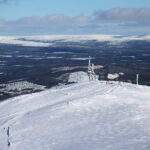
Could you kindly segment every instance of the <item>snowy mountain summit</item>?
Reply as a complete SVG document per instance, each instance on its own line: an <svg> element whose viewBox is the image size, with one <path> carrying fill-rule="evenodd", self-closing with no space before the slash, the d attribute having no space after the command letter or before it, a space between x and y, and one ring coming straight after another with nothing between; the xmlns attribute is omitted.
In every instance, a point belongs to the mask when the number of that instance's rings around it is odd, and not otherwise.
<svg viewBox="0 0 150 150"><path fill-rule="evenodd" d="M38 93L20 96L8 100L0 103L0 150L8 150L6 149L15 150L149 150L150 146L150 93L150 87L133 85L133 84L115 82L97 81L85 82L79 83L57 87Z"/></svg>

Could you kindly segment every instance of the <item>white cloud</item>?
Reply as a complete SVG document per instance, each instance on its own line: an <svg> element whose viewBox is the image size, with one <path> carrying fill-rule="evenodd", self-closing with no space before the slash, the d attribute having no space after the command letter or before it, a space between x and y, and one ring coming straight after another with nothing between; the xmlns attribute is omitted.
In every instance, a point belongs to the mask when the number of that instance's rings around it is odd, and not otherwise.
<svg viewBox="0 0 150 150"><path fill-rule="evenodd" d="M114 8L104 11L98 11L94 13L95 17L97 17L95 18L99 20L114 21L133 21L146 20L150 20L150 8Z"/></svg>
<svg viewBox="0 0 150 150"><path fill-rule="evenodd" d="M150 8L113 8L108 10L102 11L98 11L94 13L93 12L93 16L84 16L82 15L74 17L64 16L66 15L59 14L44 16L43 17L39 16L24 17L17 20L11 21L0 19L0 32L1 34L10 35L22 35L27 34L25 35L34 34L98 34L96 33L105 34L122 34L131 32L131 34L134 33L141 34L150 33L149 29L150 25Z"/></svg>
<svg viewBox="0 0 150 150"><path fill-rule="evenodd" d="M15 24L31 25L37 25L37 24L49 26L50 25L55 25L70 24L83 23L87 23L91 20L90 19L84 16L70 17L60 14L54 14L56 15L52 15L41 17L40 16L26 17L22 18L15 21L9 22Z"/></svg>

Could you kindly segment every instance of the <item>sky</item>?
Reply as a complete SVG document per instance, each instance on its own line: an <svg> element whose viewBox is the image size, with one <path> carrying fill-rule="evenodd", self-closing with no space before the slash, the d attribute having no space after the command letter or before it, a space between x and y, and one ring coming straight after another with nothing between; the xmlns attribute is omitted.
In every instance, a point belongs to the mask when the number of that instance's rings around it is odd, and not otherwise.
<svg viewBox="0 0 150 150"><path fill-rule="evenodd" d="M0 35L34 35L69 34L110 34L133 35L145 35L150 34L150 0L0 0Z"/></svg>

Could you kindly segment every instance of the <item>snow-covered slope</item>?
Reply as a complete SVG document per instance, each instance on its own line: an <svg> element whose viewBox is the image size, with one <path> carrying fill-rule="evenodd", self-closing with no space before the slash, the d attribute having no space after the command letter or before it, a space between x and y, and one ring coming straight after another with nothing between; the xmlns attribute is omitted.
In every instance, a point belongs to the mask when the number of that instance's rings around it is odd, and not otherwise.
<svg viewBox="0 0 150 150"><path fill-rule="evenodd" d="M98 81L96 82L87 82L79 83L57 87L38 93L21 96L0 103L0 150L7 150L9 140L10 144L9 150L149 150L150 146L150 87L133 85L132 84L113 82ZM8 131L8 126L9 128L9 134Z"/></svg>

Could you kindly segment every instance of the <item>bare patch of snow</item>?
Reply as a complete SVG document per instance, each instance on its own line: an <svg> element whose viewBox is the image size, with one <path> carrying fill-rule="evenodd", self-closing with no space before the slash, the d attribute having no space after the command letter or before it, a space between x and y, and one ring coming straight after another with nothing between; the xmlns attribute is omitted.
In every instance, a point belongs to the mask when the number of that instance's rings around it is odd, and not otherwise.
<svg viewBox="0 0 150 150"><path fill-rule="evenodd" d="M101 65L100 65L95 65L94 68L97 69L101 69L105 67Z"/></svg>
<svg viewBox="0 0 150 150"><path fill-rule="evenodd" d="M119 75L124 75L124 73L122 72L120 72Z"/></svg>
<svg viewBox="0 0 150 150"><path fill-rule="evenodd" d="M107 78L112 80L118 78L119 76L120 75L116 73L114 74L109 74L108 73Z"/></svg>
<svg viewBox="0 0 150 150"><path fill-rule="evenodd" d="M19 55L15 57L22 58L31 58L35 56L29 55Z"/></svg>
<svg viewBox="0 0 150 150"><path fill-rule="evenodd" d="M12 58L12 55L0 55L0 57L8 58Z"/></svg>
<svg viewBox="0 0 150 150"><path fill-rule="evenodd" d="M5 66L7 64L1 63L0 62L0 66Z"/></svg>
<svg viewBox="0 0 150 150"><path fill-rule="evenodd" d="M69 58L72 60L88 60L90 58L86 57L88 58L80 58L76 57L78 58ZM92 58L90 59L94 59L96 58Z"/></svg>
<svg viewBox="0 0 150 150"><path fill-rule="evenodd" d="M64 57L60 57L50 56L45 58L49 59L62 59Z"/></svg>
<svg viewBox="0 0 150 150"><path fill-rule="evenodd" d="M143 54L143 56L150 56L150 54Z"/></svg>
<svg viewBox="0 0 150 150"><path fill-rule="evenodd" d="M73 54L73 52L53 52L53 54Z"/></svg>
<svg viewBox="0 0 150 150"><path fill-rule="evenodd" d="M61 71L66 71L78 69L83 69L81 68L85 69L88 69L88 66L75 66L73 67L66 66L62 67L52 68L53 73ZM95 65L95 67L94 65L95 69L101 69L105 66L99 65Z"/></svg>

